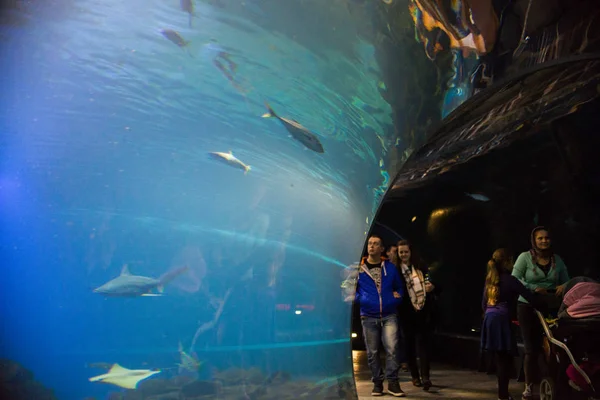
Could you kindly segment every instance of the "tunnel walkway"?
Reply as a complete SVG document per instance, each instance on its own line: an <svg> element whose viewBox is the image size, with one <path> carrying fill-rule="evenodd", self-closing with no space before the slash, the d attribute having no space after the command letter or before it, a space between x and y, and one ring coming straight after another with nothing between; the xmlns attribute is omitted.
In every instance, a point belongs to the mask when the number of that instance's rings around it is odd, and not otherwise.
<svg viewBox="0 0 600 400"><path fill-rule="evenodd" d="M471 370L442 365L433 363L432 368L432 374L431 378L434 385L428 393L419 388L414 387L410 381L410 374L406 372L400 372L400 382L402 389L406 394L407 398L418 399L470 399L493 400L497 399L496 390L496 380L495 375L489 375ZM383 397L375 397L371 396L372 385L365 351L353 351L353 365L358 393L360 400L380 399ZM514 398L519 398L524 384L511 380L510 391ZM394 398L389 395L385 395L384 398ZM387 390L387 381L383 387Z"/></svg>

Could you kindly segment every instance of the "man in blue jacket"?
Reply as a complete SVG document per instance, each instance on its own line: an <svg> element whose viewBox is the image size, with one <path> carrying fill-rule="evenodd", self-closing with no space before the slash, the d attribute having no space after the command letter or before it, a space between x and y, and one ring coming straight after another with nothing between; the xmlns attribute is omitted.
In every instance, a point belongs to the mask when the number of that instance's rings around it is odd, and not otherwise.
<svg viewBox="0 0 600 400"><path fill-rule="evenodd" d="M404 397L405 393L401 390L398 378L399 365L397 359L398 337L398 323L396 311L404 293L403 286L395 266L390 262L381 258L384 248L382 239L375 235L371 235L368 240L368 255L360 263L355 300L359 302L362 327L367 351L368 363L372 373L372 379L374 386L372 396L383 396L383 384L384 378L388 380L388 393L396 397ZM386 353L386 368L385 377L381 365L379 355L380 342L382 343Z"/></svg>

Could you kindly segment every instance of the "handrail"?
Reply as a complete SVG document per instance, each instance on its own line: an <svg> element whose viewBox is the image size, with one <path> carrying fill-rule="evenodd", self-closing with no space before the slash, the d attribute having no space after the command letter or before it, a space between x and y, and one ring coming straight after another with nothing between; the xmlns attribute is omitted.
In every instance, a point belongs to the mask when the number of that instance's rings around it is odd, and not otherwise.
<svg viewBox="0 0 600 400"><path fill-rule="evenodd" d="M536 310L536 314L537 314L543 328L545 334L549 341L564 350L570 359L571 363L574 367L581 375L585 380L588 385L595 391L594 387L589 377L579 366L567 345L560 341L554 338L550 329L544 317L540 312Z"/></svg>

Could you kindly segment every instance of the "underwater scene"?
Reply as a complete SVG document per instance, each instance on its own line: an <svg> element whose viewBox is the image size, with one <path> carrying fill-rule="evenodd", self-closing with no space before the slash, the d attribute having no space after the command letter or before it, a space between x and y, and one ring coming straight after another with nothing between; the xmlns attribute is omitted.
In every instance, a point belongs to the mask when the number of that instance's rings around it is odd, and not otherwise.
<svg viewBox="0 0 600 400"><path fill-rule="evenodd" d="M471 95L466 72L472 59L463 55L460 42L436 43L439 27L430 27L433 2L377 0L236 0L57 0L7 2L0 17L0 232L2 321L0 380L13 399L351 399L355 398L350 339L351 303L344 301L341 285L346 267L359 260L366 236L391 176L425 139L425 132Z"/></svg>

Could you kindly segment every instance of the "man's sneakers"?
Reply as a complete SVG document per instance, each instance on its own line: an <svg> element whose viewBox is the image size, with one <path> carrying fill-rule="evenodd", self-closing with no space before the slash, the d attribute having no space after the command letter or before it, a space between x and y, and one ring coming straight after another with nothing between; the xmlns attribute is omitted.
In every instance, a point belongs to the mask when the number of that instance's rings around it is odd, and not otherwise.
<svg viewBox="0 0 600 400"><path fill-rule="evenodd" d="M399 382L389 382L388 387L388 393L395 397L405 397L405 393L402 390L400 386Z"/></svg>
<svg viewBox="0 0 600 400"><path fill-rule="evenodd" d="M405 397L405 393L401 389L399 382L389 382L387 392L391 395L395 397ZM383 383L375 383L373 389L371 393L372 396L383 396Z"/></svg>
<svg viewBox="0 0 600 400"><path fill-rule="evenodd" d="M373 389L371 393L372 396L382 396L383 394L383 383L381 382L377 382L376 384L375 382Z"/></svg>

